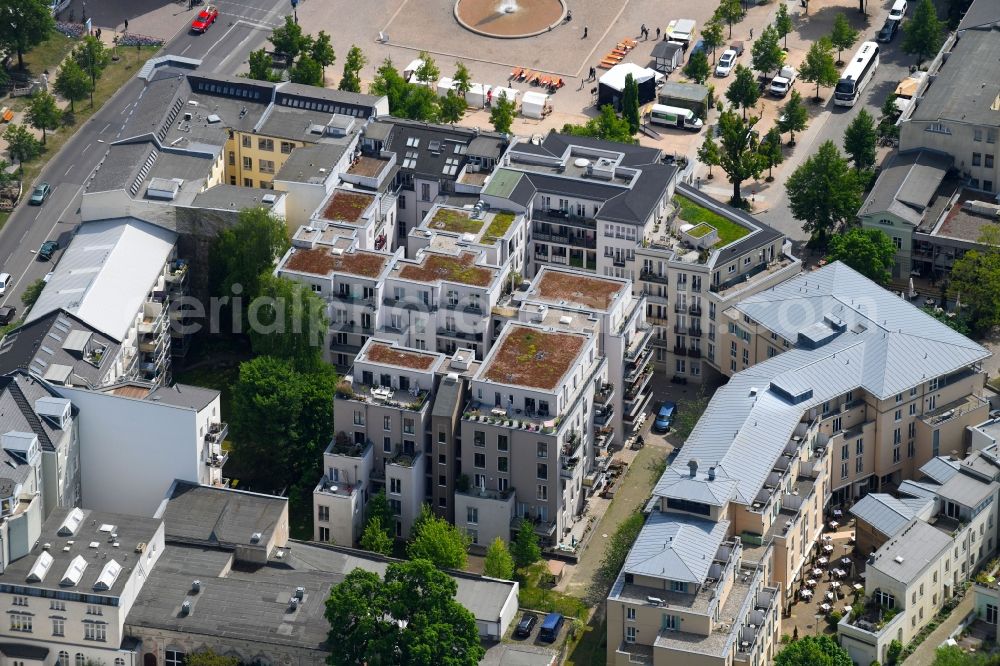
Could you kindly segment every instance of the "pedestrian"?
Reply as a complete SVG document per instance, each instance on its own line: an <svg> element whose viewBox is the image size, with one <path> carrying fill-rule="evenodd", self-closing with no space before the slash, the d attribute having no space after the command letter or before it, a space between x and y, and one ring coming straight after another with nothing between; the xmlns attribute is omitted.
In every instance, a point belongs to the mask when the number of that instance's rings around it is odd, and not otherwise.
<svg viewBox="0 0 1000 666"><path fill-rule="evenodd" d="M96 30L96 37L99 41L101 37L101 28L98 27Z"/></svg>
<svg viewBox="0 0 1000 666"><path fill-rule="evenodd" d="M128 28L128 20L127 17L124 21L124 28L123 32L127 32Z"/></svg>
<svg viewBox="0 0 1000 666"><path fill-rule="evenodd" d="M596 68L592 66L590 68L590 72L589 79L592 81L596 79Z"/></svg>
<svg viewBox="0 0 1000 666"><path fill-rule="evenodd" d="M647 29L645 24L643 23L640 28L640 36L644 35L645 34Z"/></svg>
<svg viewBox="0 0 1000 666"><path fill-rule="evenodd" d="M657 26L656 31L656 40L659 40L661 32L661 28Z"/></svg>
<svg viewBox="0 0 1000 666"><path fill-rule="evenodd" d="M583 31L583 35L582 38L585 39L588 37L588 28L589 27L585 26Z"/></svg>
<svg viewBox="0 0 1000 666"><path fill-rule="evenodd" d="M753 28L751 28L750 30L749 37L751 41L753 38Z"/></svg>

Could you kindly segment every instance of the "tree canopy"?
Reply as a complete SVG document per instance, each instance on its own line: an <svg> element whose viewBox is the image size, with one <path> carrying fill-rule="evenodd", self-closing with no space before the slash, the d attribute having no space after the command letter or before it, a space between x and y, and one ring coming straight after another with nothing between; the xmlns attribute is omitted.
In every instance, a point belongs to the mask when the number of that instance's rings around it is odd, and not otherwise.
<svg viewBox="0 0 1000 666"><path fill-rule="evenodd" d="M360 73L368 61L359 46L352 45L345 59L342 76L338 86L340 90L359 93L361 92L361 84Z"/></svg>
<svg viewBox="0 0 1000 666"><path fill-rule="evenodd" d="M704 49L692 53L683 69L684 75L699 84L704 84L712 72L708 61L708 57Z"/></svg>
<svg viewBox="0 0 1000 666"><path fill-rule="evenodd" d="M259 293L248 306L248 332L254 354L267 355L288 360L300 371L309 372L322 364L323 347L329 325L326 313L326 302L314 292L308 284L273 275L266 272L260 275Z"/></svg>
<svg viewBox="0 0 1000 666"><path fill-rule="evenodd" d="M783 153L780 129L777 127L772 127L764 137L759 146L759 152L765 166L769 170L768 177L769 182L774 179L771 173L774 166L781 164L784 158Z"/></svg>
<svg viewBox="0 0 1000 666"><path fill-rule="evenodd" d="M290 82L313 86L322 86L324 78L324 71L322 66L308 54L302 53L298 58L289 72Z"/></svg>
<svg viewBox="0 0 1000 666"><path fill-rule="evenodd" d="M185 655L185 666L238 666L239 662L238 658L232 656L220 655L210 649L205 649L194 651Z"/></svg>
<svg viewBox="0 0 1000 666"><path fill-rule="evenodd" d="M102 74L111 61L110 55L101 41L92 36L85 36L72 53L72 57L91 80L91 103L93 103L93 91L96 86L96 81Z"/></svg>
<svg viewBox="0 0 1000 666"><path fill-rule="evenodd" d="M954 262L950 279L950 292L963 303L968 314L969 324L975 334L981 334L1000 324L1000 249L994 245L988 245L982 250L970 250ZM985 238L981 238L979 243L984 243Z"/></svg>
<svg viewBox="0 0 1000 666"><path fill-rule="evenodd" d="M510 133L512 124L516 113L516 106L514 100L508 100L505 94L501 94L492 98L492 106L490 114L490 122L496 132L503 133Z"/></svg>
<svg viewBox="0 0 1000 666"><path fill-rule="evenodd" d="M719 165L726 173L733 188L732 204L738 206L742 204L741 187L744 181L753 177L759 177L764 167L758 151L758 138L753 126L759 121L755 116L745 120L731 110L726 110L719 116L720 140L720 150Z"/></svg>
<svg viewBox="0 0 1000 666"><path fill-rule="evenodd" d="M896 248L891 238L879 229L856 227L852 227L843 233L832 235L829 240L827 258L828 262L841 261L878 284L883 285L887 284L891 278L891 272L895 262Z"/></svg>
<svg viewBox="0 0 1000 666"><path fill-rule="evenodd" d="M328 644L338 646L328 657L329 666L354 666L358 664L415 666L423 664L438 664L442 666L476 666L486 653L480 643L475 617L454 599L458 587L455 580L425 559L388 564L384 578L359 568L350 572L341 583L333 587L326 603L325 616L330 625Z"/></svg>
<svg viewBox="0 0 1000 666"><path fill-rule="evenodd" d="M463 116L467 108L467 104L465 98L461 96L454 90L449 90L445 96L440 102L439 118L441 122L452 123L457 123Z"/></svg>
<svg viewBox="0 0 1000 666"><path fill-rule="evenodd" d="M514 569L514 560L505 542L500 537L496 537L487 550L484 563L484 575L492 577L507 580L513 579Z"/></svg>
<svg viewBox="0 0 1000 666"><path fill-rule="evenodd" d="M819 90L821 86L826 87L835 85L839 79L839 74L832 53L833 46L828 37L823 37L812 43L801 66L800 75L803 80L816 84L815 101L820 99Z"/></svg>
<svg viewBox="0 0 1000 666"><path fill-rule="evenodd" d="M581 136L586 136L598 138L605 140L632 144L636 143L627 121L618 117L612 105L605 105L600 108L598 117L589 119L584 125L565 124L560 133Z"/></svg>
<svg viewBox="0 0 1000 666"><path fill-rule="evenodd" d="M842 64L842 50L851 48L857 40L859 35L858 31L852 28L844 12L838 12L835 18L830 37L830 41L833 47L837 49L837 64Z"/></svg>
<svg viewBox="0 0 1000 666"><path fill-rule="evenodd" d="M217 296L229 296L236 292L241 295L245 306L261 292L261 276L265 273L270 273L276 262L291 247L284 221L263 207L241 210L237 224L221 232L213 248L212 265L216 274L214 281L213 294Z"/></svg>
<svg viewBox="0 0 1000 666"><path fill-rule="evenodd" d="M12 161L19 162L19 169L23 171L23 163L30 161L40 155L42 151L42 144L25 126L14 123L9 123L3 133L3 137L8 144L8 153Z"/></svg>
<svg viewBox="0 0 1000 666"><path fill-rule="evenodd" d="M944 25L938 18L936 10L931 0L918 0L912 17L903 24L903 39L901 47L905 53L916 56L918 66L926 59L933 58L940 48L943 41L943 35Z"/></svg>
<svg viewBox="0 0 1000 666"><path fill-rule="evenodd" d="M856 170L861 171L869 169L874 166L876 158L876 146L877 134L874 119L866 109L862 108L848 126L845 131L844 138L844 150L851 158Z"/></svg>
<svg viewBox="0 0 1000 666"><path fill-rule="evenodd" d="M85 100L91 91L91 82L87 74L73 58L68 58L63 61L54 83L54 91L70 102L70 111L75 112L75 102Z"/></svg>
<svg viewBox="0 0 1000 666"><path fill-rule="evenodd" d="M774 26L768 25L764 29L759 37L752 46L752 64L754 69L763 73L769 73L778 71L784 63L786 55L780 44L780 36Z"/></svg>
<svg viewBox="0 0 1000 666"><path fill-rule="evenodd" d="M463 569L467 562L467 550L470 542L469 538L454 525L444 519L434 515L427 506L423 505L419 519L414 524L412 538L407 548L407 554L412 559L427 559L439 568L456 569Z"/></svg>
<svg viewBox="0 0 1000 666"><path fill-rule="evenodd" d="M470 71L462 61L456 61L456 70L453 76L453 80L456 92L463 98L471 89L472 83Z"/></svg>
<svg viewBox="0 0 1000 666"><path fill-rule="evenodd" d="M55 97L46 91L40 91L33 96L26 112L26 121L34 128L42 131L42 144L46 144L47 130L54 130L58 128L62 119L62 113L57 105Z"/></svg>
<svg viewBox="0 0 1000 666"><path fill-rule="evenodd" d="M634 134L639 131L640 123L640 111L638 83L634 78L631 73L626 75L623 92L622 103L622 117L628 122L631 133ZM700 54L705 63L706 70L705 74L706 78L708 74L707 67L707 58L702 50Z"/></svg>
<svg viewBox="0 0 1000 666"><path fill-rule="evenodd" d="M44 42L54 30L55 24L49 2L45 0L0 0L0 14L3 18L0 22L0 44L16 54L18 59L18 69L24 70L23 55L32 48Z"/></svg>
<svg viewBox="0 0 1000 666"><path fill-rule="evenodd" d="M421 51L419 57L421 64L414 73L414 77L418 82L427 83L436 82L440 77L440 71L434 59L425 51Z"/></svg>
<svg viewBox="0 0 1000 666"><path fill-rule="evenodd" d="M386 58L376 71L375 77L369 88L371 94L384 95L388 98L390 113L398 117L431 122L438 120L439 106L439 99L435 91L426 86L407 82L395 67L391 59Z"/></svg>
<svg viewBox="0 0 1000 666"><path fill-rule="evenodd" d="M743 118L747 118L747 109L754 107L760 98L760 89L752 70L739 63L735 69L735 78L726 91L726 98L735 106L743 110Z"/></svg>
<svg viewBox="0 0 1000 666"><path fill-rule="evenodd" d="M711 51L712 55L712 64L715 65L716 59L716 51L725 44L724 30L722 24L717 18L714 17L703 26L701 34L705 49Z"/></svg>
<svg viewBox="0 0 1000 666"><path fill-rule="evenodd" d="M285 55L294 60L299 54L310 50L313 41L302 29L292 16L285 16L282 25L274 29L268 39L274 47L275 52Z"/></svg>
<svg viewBox="0 0 1000 666"><path fill-rule="evenodd" d="M325 84L325 72L326 68L333 65L336 60L336 55L332 45L331 36L325 32L321 30L313 41L309 50L310 57L322 67L322 79ZM360 92L360 83L357 89L352 92ZM345 74L347 68L345 64Z"/></svg>
<svg viewBox="0 0 1000 666"><path fill-rule="evenodd" d="M790 144L794 146L795 140L795 132L802 132L808 127L808 111L802 102L802 98L799 92L793 89L790 94L789 100L782 109L782 113L779 117L777 125L781 132L790 132Z"/></svg>
<svg viewBox="0 0 1000 666"><path fill-rule="evenodd" d="M853 666L853 663L847 651L838 645L832 637L824 635L822 636L806 636L787 644L775 657L774 662L775 666Z"/></svg>
<svg viewBox="0 0 1000 666"><path fill-rule="evenodd" d="M251 79L269 82L278 82L280 78L273 69L274 65L272 56L262 48L249 53L249 72L245 75Z"/></svg>
<svg viewBox="0 0 1000 666"><path fill-rule="evenodd" d="M803 222L803 229L811 233L813 243L825 248L827 236L835 231L839 225L854 218L861 204L862 184L855 171L851 169L846 160L831 141L823 143L815 153L806 159L787 180L786 187L793 216Z"/></svg>
<svg viewBox="0 0 1000 666"><path fill-rule="evenodd" d="M22 303L26 309L30 309L37 300L46 284L43 278L39 278L27 286L21 296Z"/></svg>
<svg viewBox="0 0 1000 666"><path fill-rule="evenodd" d="M774 23L775 30L780 38L784 40L783 46L787 49L787 35L791 33L794 27L790 14L789 15L787 4L781 3L778 7Z"/></svg>
<svg viewBox="0 0 1000 666"><path fill-rule="evenodd" d="M702 144L697 151L697 158L704 164L709 167L709 178L712 178L712 167L720 165L720 153L719 148L714 139L712 132L706 132L705 138Z"/></svg>
<svg viewBox="0 0 1000 666"><path fill-rule="evenodd" d="M716 16L727 22L729 29L729 38L732 38L732 29L733 23L737 22L743 17L743 10L741 0L721 0L716 10Z"/></svg>
<svg viewBox="0 0 1000 666"><path fill-rule="evenodd" d="M391 538L386 532L381 520L378 516L372 516L367 522L360 540L360 546L365 550L387 556L392 554L393 548L393 543Z"/></svg>
<svg viewBox="0 0 1000 666"><path fill-rule="evenodd" d="M523 568L532 564L541 558L541 550L539 545L538 538L534 531L532 523L526 519L522 519L519 525L515 540L511 543L510 550L515 563L518 568Z"/></svg>

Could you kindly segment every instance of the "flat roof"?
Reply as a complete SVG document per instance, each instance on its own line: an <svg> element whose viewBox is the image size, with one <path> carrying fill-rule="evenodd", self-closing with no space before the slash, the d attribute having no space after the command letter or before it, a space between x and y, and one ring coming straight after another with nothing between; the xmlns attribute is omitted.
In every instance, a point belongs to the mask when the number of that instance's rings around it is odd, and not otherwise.
<svg viewBox="0 0 1000 666"><path fill-rule="evenodd" d="M424 251L416 264L408 262L397 264L398 277L419 282L432 283L440 281L447 281L482 287L488 287L498 275L496 269L489 267L476 265L477 254L462 252L458 256Z"/></svg>
<svg viewBox="0 0 1000 666"><path fill-rule="evenodd" d="M370 342L362 353L357 356L355 361L365 361L415 370L428 370L441 358L439 354L426 353L398 348L382 342Z"/></svg>
<svg viewBox="0 0 1000 666"><path fill-rule="evenodd" d="M281 269L291 271L325 277L338 273L342 273L375 279L382 273L388 263L390 256L368 251L356 250L345 251L339 254L334 252L334 248L327 246L320 246L313 248L293 248Z"/></svg>
<svg viewBox="0 0 1000 666"><path fill-rule="evenodd" d="M256 542L263 546L270 541L271 535L282 520L288 504L287 498L253 493L224 488L209 487L176 480L169 493L166 503L157 514L166 523L166 535L168 539L180 539L187 542L219 547L229 547L252 544L252 535L260 532L261 538Z"/></svg>
<svg viewBox="0 0 1000 666"><path fill-rule="evenodd" d="M366 192L337 189L326 203L321 216L324 219L352 224L359 224L364 214L375 200L375 195Z"/></svg>
<svg viewBox="0 0 1000 666"><path fill-rule="evenodd" d="M874 569L904 584L919 576L923 571L940 557L942 552L950 548L953 542L952 538L942 531L919 519L915 519L895 537L885 543L872 557L868 564L869 570Z"/></svg>
<svg viewBox="0 0 1000 666"><path fill-rule="evenodd" d="M577 333L549 331L519 323L509 323L504 330L481 367L476 379L487 380L503 384L550 390L558 386L560 381L578 360L589 336Z"/></svg>
<svg viewBox="0 0 1000 666"><path fill-rule="evenodd" d="M600 311L607 311L618 296L627 286L625 282L601 277L581 272L560 270L544 266L533 287L529 291L529 298L542 299L558 304L569 304Z"/></svg>
<svg viewBox="0 0 1000 666"><path fill-rule="evenodd" d="M978 244L985 230L997 228L997 218L984 213L977 212L973 207L971 202L982 202L988 204L996 204L992 199L996 196L986 193L963 189L954 201L950 210L946 213L932 232L934 236L954 238ZM997 120L1000 122L1000 113Z"/></svg>
<svg viewBox="0 0 1000 666"><path fill-rule="evenodd" d="M955 44L936 77L928 87L911 116L910 121L955 121L966 125L997 126L997 112L994 105L1000 93L1000 79L996 76L1000 52L1000 31L985 30L966 30Z"/></svg>

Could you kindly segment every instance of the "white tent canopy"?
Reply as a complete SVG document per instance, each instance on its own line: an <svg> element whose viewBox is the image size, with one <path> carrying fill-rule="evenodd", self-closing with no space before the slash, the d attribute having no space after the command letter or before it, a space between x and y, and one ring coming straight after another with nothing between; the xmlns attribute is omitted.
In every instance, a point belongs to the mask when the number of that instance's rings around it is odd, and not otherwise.
<svg viewBox="0 0 1000 666"><path fill-rule="evenodd" d="M549 100L549 96L539 92L529 91L524 93L522 99L521 112L523 116L531 118L539 119L543 117L545 108Z"/></svg>
<svg viewBox="0 0 1000 666"><path fill-rule="evenodd" d="M627 75L631 74L637 83L641 83L650 79L654 79L656 85L666 79L664 75L650 68L641 67L633 63L621 63L613 67L599 79L599 83L619 91L624 91L625 80Z"/></svg>
<svg viewBox="0 0 1000 666"><path fill-rule="evenodd" d="M466 94L466 99L467 105L471 108L482 108L485 106L486 96L492 88L489 85L481 83L472 83L470 89Z"/></svg>

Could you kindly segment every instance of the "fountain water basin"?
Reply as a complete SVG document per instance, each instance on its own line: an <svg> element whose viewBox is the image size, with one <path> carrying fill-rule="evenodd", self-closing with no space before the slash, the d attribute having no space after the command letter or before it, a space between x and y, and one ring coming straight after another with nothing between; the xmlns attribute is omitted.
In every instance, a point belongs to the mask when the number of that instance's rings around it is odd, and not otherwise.
<svg viewBox="0 0 1000 666"><path fill-rule="evenodd" d="M454 7L454 14L457 21L465 28L480 35L497 38L522 38L537 35L553 29L561 23L566 13L565 0L457 0Z"/></svg>

